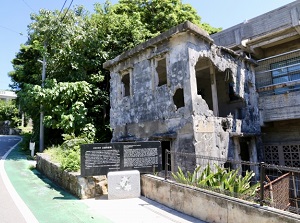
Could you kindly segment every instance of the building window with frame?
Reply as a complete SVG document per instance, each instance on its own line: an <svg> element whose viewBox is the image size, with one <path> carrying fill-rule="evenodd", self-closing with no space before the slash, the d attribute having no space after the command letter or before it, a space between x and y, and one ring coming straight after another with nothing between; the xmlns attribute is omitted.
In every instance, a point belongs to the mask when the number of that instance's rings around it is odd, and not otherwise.
<svg viewBox="0 0 300 223"><path fill-rule="evenodd" d="M300 80L300 57L296 57L286 60L270 64L271 72L272 76L273 84L279 84L292 81ZM276 94L282 94L291 91L295 91L300 90L300 85L294 85L296 86L284 87L275 89L274 92Z"/></svg>

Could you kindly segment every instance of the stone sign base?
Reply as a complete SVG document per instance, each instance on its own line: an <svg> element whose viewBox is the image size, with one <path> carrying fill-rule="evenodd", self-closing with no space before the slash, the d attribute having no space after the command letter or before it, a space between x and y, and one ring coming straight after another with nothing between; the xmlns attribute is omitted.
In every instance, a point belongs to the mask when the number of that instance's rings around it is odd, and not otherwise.
<svg viewBox="0 0 300 223"><path fill-rule="evenodd" d="M128 171L125 171L109 172L107 176L108 180L108 199L121 199L132 198L136 198L140 197L141 192L140 183L140 172L137 170L132 170Z"/></svg>

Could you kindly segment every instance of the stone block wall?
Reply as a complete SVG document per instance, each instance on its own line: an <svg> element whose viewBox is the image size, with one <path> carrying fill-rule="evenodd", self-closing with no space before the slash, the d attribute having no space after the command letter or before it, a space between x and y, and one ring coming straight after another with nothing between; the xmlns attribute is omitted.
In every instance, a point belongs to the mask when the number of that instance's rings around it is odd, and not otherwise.
<svg viewBox="0 0 300 223"><path fill-rule="evenodd" d="M40 152L37 156L37 164L36 168L43 174L63 188L71 193L77 197L81 199L94 198L102 195L107 193L107 180L106 176L98 176L82 177L79 172L69 172L65 171L60 168L59 164L51 162L49 155Z"/></svg>

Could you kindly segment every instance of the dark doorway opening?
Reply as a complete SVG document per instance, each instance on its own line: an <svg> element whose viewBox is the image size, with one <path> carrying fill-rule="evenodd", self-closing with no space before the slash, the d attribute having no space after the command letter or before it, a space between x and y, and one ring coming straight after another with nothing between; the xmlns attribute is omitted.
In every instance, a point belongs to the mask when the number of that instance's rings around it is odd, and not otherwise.
<svg viewBox="0 0 300 223"><path fill-rule="evenodd" d="M162 153L162 170L165 170L166 168L166 150L172 151L171 150L171 141L161 141ZM170 171L171 171L171 154L168 154L167 165L167 170Z"/></svg>
<svg viewBox="0 0 300 223"><path fill-rule="evenodd" d="M242 161L249 162L250 160L249 146L250 140L246 138L240 138L240 156ZM251 171L250 166L246 164L242 164L242 175L245 176L246 172L247 171Z"/></svg>

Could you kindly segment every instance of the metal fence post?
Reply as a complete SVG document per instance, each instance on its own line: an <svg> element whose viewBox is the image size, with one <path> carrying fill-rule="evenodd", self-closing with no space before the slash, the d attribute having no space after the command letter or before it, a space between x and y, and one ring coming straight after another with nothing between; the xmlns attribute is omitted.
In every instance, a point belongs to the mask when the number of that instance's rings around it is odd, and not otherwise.
<svg viewBox="0 0 300 223"><path fill-rule="evenodd" d="M260 206L263 206L264 198L264 184L265 168L265 164L266 163L262 162L260 164Z"/></svg>
<svg viewBox="0 0 300 223"><path fill-rule="evenodd" d="M168 158L169 150L166 149L165 152L165 180L167 180L168 168Z"/></svg>

